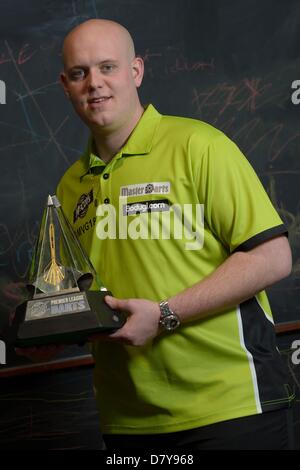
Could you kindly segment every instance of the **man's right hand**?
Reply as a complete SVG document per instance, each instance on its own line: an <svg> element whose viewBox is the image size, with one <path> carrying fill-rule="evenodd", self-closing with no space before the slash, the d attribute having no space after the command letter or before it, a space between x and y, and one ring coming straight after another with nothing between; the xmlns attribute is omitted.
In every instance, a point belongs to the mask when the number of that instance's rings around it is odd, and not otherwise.
<svg viewBox="0 0 300 470"><path fill-rule="evenodd" d="M17 355L23 356L29 359L34 362L45 362L51 360L65 348L65 345L48 345L50 346L45 346L26 348L14 348Z"/></svg>

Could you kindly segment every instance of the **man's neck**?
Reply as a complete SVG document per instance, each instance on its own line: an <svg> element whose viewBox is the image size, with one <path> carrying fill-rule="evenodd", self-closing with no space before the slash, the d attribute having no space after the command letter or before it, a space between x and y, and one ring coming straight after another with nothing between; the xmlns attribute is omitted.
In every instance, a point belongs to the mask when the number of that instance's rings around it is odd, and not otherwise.
<svg viewBox="0 0 300 470"><path fill-rule="evenodd" d="M122 148L139 121L144 111L144 109L141 105L131 120L128 126L124 126L120 129L110 132L103 132L96 130L92 131L95 148L97 155L107 164L118 152Z"/></svg>

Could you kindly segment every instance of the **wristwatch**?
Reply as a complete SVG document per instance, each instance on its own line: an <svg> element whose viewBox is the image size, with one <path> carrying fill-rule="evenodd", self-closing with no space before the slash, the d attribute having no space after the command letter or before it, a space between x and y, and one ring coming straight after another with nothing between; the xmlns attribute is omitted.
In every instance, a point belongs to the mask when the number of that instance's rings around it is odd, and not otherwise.
<svg viewBox="0 0 300 470"><path fill-rule="evenodd" d="M163 301L159 303L159 305L161 314L159 324L165 329L169 331L173 331L175 329L180 325L180 321L177 315L171 310L169 306L168 301Z"/></svg>

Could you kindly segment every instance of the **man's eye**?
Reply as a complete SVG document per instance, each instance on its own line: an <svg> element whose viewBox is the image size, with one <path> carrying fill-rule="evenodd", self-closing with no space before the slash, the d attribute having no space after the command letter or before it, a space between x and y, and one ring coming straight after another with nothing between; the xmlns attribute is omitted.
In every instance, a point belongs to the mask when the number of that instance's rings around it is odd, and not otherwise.
<svg viewBox="0 0 300 470"><path fill-rule="evenodd" d="M71 80L79 80L84 78L85 76L85 74L84 70L74 70L72 71L71 71L69 75Z"/></svg>
<svg viewBox="0 0 300 470"><path fill-rule="evenodd" d="M115 65L111 64L105 64L101 66L101 71L104 73L111 73L116 67Z"/></svg>

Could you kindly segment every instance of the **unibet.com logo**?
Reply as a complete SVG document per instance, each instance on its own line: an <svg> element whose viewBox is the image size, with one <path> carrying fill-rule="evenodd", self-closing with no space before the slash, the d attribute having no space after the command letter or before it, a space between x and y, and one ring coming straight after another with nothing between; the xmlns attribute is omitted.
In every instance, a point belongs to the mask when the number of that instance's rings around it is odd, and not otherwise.
<svg viewBox="0 0 300 470"><path fill-rule="evenodd" d="M6 365L6 346L4 342L5 341L0 340L0 364L4 365L5 363Z"/></svg>
<svg viewBox="0 0 300 470"><path fill-rule="evenodd" d="M6 104L6 85L4 81L0 80L0 104Z"/></svg>

